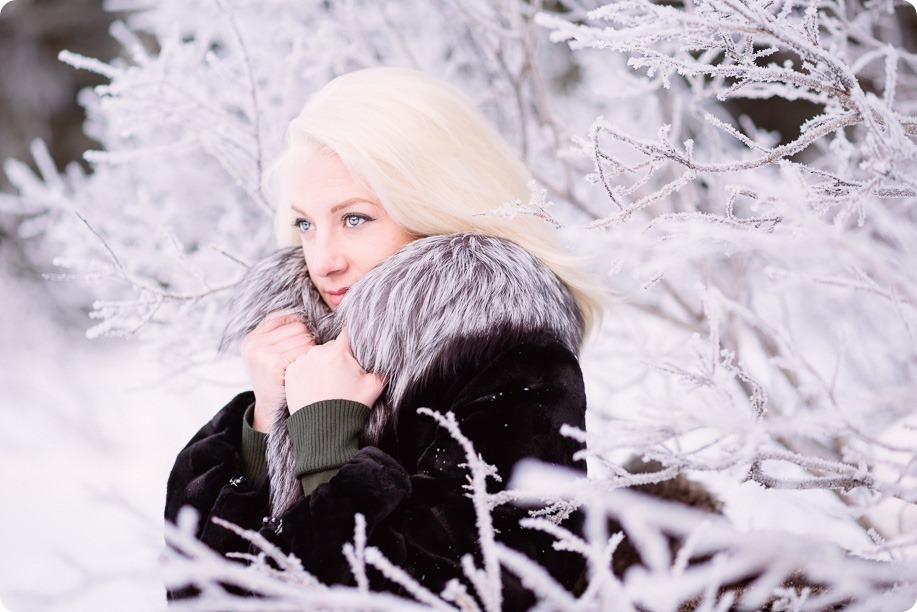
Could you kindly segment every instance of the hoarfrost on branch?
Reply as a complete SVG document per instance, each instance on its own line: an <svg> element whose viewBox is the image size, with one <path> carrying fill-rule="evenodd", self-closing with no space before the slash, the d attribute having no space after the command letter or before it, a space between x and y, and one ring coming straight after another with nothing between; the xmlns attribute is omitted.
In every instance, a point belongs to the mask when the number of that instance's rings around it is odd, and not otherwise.
<svg viewBox="0 0 917 612"><path fill-rule="evenodd" d="M546 517L533 517L526 526L547 531L588 560L589 581L582 595L566 593L529 560L500 545L487 528L491 507L529 494L518 488L490 499L480 483L491 474L470 451L471 494L478 512L484 566L466 561L466 575L441 594L429 593L368 546L358 527L348 553L357 588L321 587L291 559L264 546L249 568L217 558L177 530L168 537L183 554L174 559L168 576L194 576L225 610L245 607L217 584L243 584L295 605L388 609L408 605L407 599L368 592L365 571L371 565L402 585L418 604L496 610L500 605L500 567L521 577L547 607L669 610L690 599L705 610L773 601L782 609L818 608L848 600L879 606L914 598L917 583L910 560L917 549L917 415L917 53L899 19L903 4L890 1L705 0L687 3L485 0L435 0L431 2L182 0L119 0L107 8L130 12L112 31L125 53L110 64L65 51L60 60L110 80L80 97L88 115L85 131L101 144L84 155L93 170L56 169L41 141L31 147L38 174L12 159L3 166L17 193L0 195L0 212L14 214L38 261L56 262L48 277L88 282L66 285L96 321L87 333L136 337L179 371L213 359L228 292L247 264L271 249L271 208L260 191L262 170L280 146L282 129L312 91L343 71L382 64L421 68L456 84L478 103L517 149L535 176L530 202L505 202L492 214L540 216L590 259L594 274L618 296L582 357L590 392L589 431L564 431L587 442L591 478L551 503L558 514L581 506L588 515L586 540L564 532ZM723 493L729 517L741 495L823 495L825 515L841 513L856 535L844 538L798 536L790 530L741 529L622 489L672 480L686 474ZM639 548L645 564L617 577L609 568L621 541ZM720 588L744 572L758 576L741 594L723 595ZM758 110L762 101L788 115L778 127L767 127ZM786 581L799 571L828 589L795 588ZM665 543L671 537L685 542L674 556ZM621 524L620 532L604 533L607 518ZM651 468L630 470L633 456Z"/></svg>

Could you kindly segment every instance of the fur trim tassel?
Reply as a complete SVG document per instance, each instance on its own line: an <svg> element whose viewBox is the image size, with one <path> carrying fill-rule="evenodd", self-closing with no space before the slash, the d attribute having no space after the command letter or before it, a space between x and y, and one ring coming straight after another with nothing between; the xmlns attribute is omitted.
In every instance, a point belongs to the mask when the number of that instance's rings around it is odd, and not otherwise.
<svg viewBox="0 0 917 612"><path fill-rule="evenodd" d="M347 328L354 357L365 370L380 374L389 384L373 408L362 439L368 444L374 444L409 392L433 377L447 377L464 365L482 363L535 334L548 335L578 355L584 324L582 314L570 291L537 258L510 241L474 232L426 237L413 241L375 267L351 286L338 308L331 313L312 284L300 249L293 247L282 249L255 263L238 283L230 308L230 321L223 335L221 351L238 344L270 311L298 310L318 343L325 343ZM293 474L294 450L285 424L290 412L285 405L278 407L267 445L272 513L278 517L302 496L301 486Z"/></svg>
<svg viewBox="0 0 917 612"><path fill-rule="evenodd" d="M236 348L244 337L253 330L269 313L281 311L298 312L308 328L314 332L331 312L312 283L300 247L287 247L278 250L254 263L237 283L230 301L228 322L222 336L219 348L220 354Z"/></svg>

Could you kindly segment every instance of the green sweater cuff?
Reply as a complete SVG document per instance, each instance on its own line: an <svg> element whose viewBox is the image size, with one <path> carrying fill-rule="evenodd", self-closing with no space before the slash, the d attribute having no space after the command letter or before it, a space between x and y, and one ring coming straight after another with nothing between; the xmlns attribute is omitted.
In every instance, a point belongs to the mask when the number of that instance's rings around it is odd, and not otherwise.
<svg viewBox="0 0 917 612"><path fill-rule="evenodd" d="M254 482L266 468L267 434L257 431L252 428L254 404L251 404L244 412L241 439L241 451L243 459L243 473L249 480Z"/></svg>
<svg viewBox="0 0 917 612"><path fill-rule="evenodd" d="M370 413L369 407L357 402L346 400L327 400L311 404L297 411L286 422L294 446L296 457L294 472L301 482L305 495L309 495L314 488L333 477L339 468L355 454L358 449L358 438Z"/></svg>

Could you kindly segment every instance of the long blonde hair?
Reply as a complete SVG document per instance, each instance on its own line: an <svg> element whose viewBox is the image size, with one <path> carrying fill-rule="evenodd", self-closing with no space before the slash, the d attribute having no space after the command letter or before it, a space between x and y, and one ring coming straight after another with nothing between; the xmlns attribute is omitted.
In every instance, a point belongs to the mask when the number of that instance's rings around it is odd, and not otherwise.
<svg viewBox="0 0 917 612"><path fill-rule="evenodd" d="M290 208L289 175L302 160L316 153L336 154L355 178L375 194L391 219L418 237L466 231L478 231L513 241L537 257L568 286L582 310L587 332L600 315L604 299L600 286L583 270L583 260L570 254L559 242L549 224L528 215L509 218L485 214L505 203L530 199L530 174L511 148L470 100L451 86L422 72L397 68L373 68L352 72L335 78L313 96L289 126L287 148L266 173L265 190L277 203L275 226L279 245L299 244L299 233L293 228Z"/></svg>

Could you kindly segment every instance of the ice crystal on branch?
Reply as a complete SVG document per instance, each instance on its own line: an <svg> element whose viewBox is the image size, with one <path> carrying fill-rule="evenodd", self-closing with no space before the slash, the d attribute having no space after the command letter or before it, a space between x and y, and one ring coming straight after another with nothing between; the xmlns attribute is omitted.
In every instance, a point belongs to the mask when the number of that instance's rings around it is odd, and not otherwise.
<svg viewBox="0 0 917 612"><path fill-rule="evenodd" d="M534 172L531 201L501 203L492 214L536 216L565 229L565 239L591 258L595 272L619 297L581 360L590 390L589 430L563 432L587 441L591 476L570 499L555 499L531 526L587 558L591 577L584 593L565 595L536 566L495 544L443 593L429 595L445 605L499 607L498 568L517 574L550 607L674 609L688 599L709 610L731 606L721 589L744 572L755 576L753 588L729 596L751 608L773 596L785 609L823 607L846 599L879 609L914 594L917 577L893 564L917 553L917 454L915 450L917 363L917 59L891 2L704 0L699 2L463 0L387 3L374 1L120 0L107 6L131 15L111 31L125 52L110 64L66 52L60 59L110 80L80 97L89 115L86 129L102 146L85 154L93 170L56 169L40 142L32 146L38 174L11 160L3 166L18 195L0 199L0 210L20 216L19 228L45 257L62 265L47 273L92 281L66 289L96 317L91 333L139 336L178 369L213 357L229 290L248 263L272 248L270 208L258 188L265 165L280 147L280 132L311 92L342 71L383 64L416 67L451 81L478 102ZM673 484L687 473L724 496L724 512L740 528L616 490ZM358 537L348 552L359 588L340 599L291 599L336 607L396 607L407 600L370 599L359 573L372 566L408 582ZM547 516L565 516L581 505L591 514L584 537L552 531ZM486 511L528 494L517 490L474 500L486 535ZM640 550L644 565L620 577L610 569L629 544ZM786 506L808 503L805 519L783 525ZM216 569L210 575L218 584L235 576ZM794 570L805 571L809 584L790 581ZM685 543L675 554L667 546L672 536ZM607 520L620 522L621 529L608 534Z"/></svg>
<svg viewBox="0 0 917 612"><path fill-rule="evenodd" d="M207 596L177 604L179 609L247 610L246 600L227 592L225 585L237 586L259 595L261 609L293 609L297 606L331 606L340 610L453 609L474 610L498 609L505 575L500 568L516 576L535 594L539 608L566 610L628 610L729 609L735 603L743 609L822 609L841 604L867 609L880 601L895 607L917 593L917 573L911 562L864 559L826 541L780 532L739 532L723 517L629 491L612 491L561 469L532 461L520 465L513 479L512 497L528 500L569 499L587 515L582 536L543 518L522 519L522 527L547 533L554 538L554 548L581 554L587 561L588 572L581 591L571 594L535 561L497 541L491 525L494 504L487 500L506 495L487 493L486 478L495 475L493 467L483 462L451 413L443 415L423 408L420 412L436 420L465 450L470 481L468 486L477 517L478 543L486 567L478 570L469 556L463 559L464 576L457 576L437 595L368 544L364 516L354 516L354 541L343 546L357 586L324 586L304 570L297 558L284 554L258 534L215 518L217 523L241 536L263 552L259 555L233 555L254 561L248 568L220 558L194 538L196 517L190 509L179 516L179 525L166 531L171 549L165 561L167 582L173 588L193 584ZM366 572L370 567L404 590L405 598L370 590ZM641 561L620 575L614 571L616 557L629 556ZM475 597L470 596L466 584L472 585ZM610 524L621 529L610 534ZM268 557L277 568L263 562Z"/></svg>
<svg viewBox="0 0 917 612"><path fill-rule="evenodd" d="M633 346L607 358L621 364L611 422L589 439L597 460L614 473L615 458L630 450L676 470L743 471L748 478L772 488L831 488L866 527L869 509L891 497L910 502L916 490L911 452L893 456L889 436L914 409L903 394L914 391L917 229L915 225L915 108L901 92L917 93L917 56L880 39L898 24L879 4L713 1L679 5L637 1L612 2L575 20L555 14L539 17L554 41L619 57L644 78L619 97L623 102L654 89L658 104L647 103L631 116L602 113L578 144L581 157L593 165L588 178L599 186L608 211L585 226L606 229L615 283L642 325L632 331L612 330L616 348ZM761 130L748 115L734 116L745 100L806 101L813 115L781 135ZM632 365L636 357L658 374L650 377ZM760 419L742 417L744 403ZM619 274L629 267L636 284ZM629 371L640 383L625 386ZM667 335L663 349L652 346Z"/></svg>

